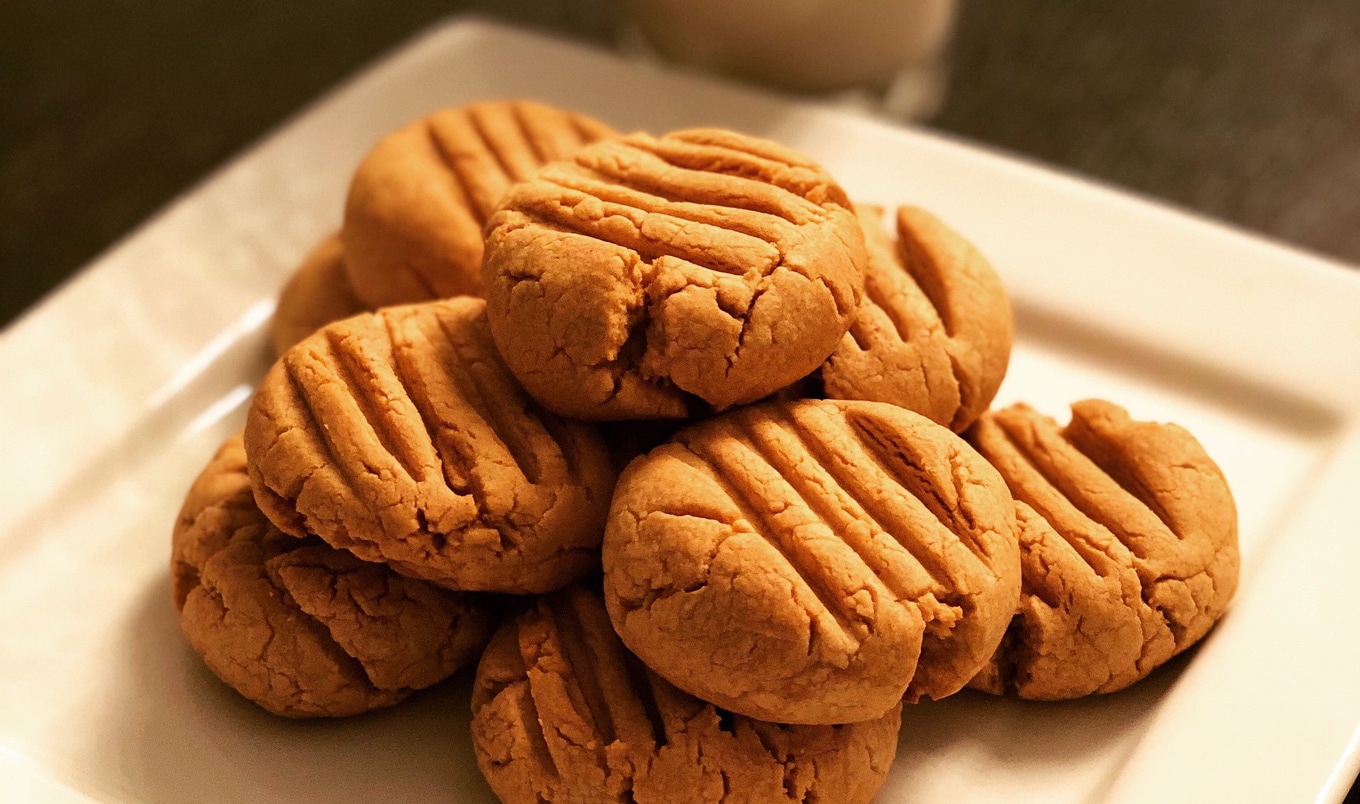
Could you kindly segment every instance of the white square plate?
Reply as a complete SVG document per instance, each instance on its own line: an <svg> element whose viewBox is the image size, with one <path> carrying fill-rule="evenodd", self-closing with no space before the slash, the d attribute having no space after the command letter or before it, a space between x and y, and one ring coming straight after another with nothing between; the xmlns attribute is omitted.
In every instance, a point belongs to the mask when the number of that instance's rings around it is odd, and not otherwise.
<svg viewBox="0 0 1360 804"><path fill-rule="evenodd" d="M466 674L395 709L339 723L292 723L271 718L217 683L183 642L170 601L167 565L170 528L183 493L217 444L241 422L250 391L268 364L263 328L285 275L315 241L338 225L348 176L380 135L433 109L490 97L529 96L592 113L622 129L718 124L776 138L819 158L858 200L922 204L971 237L994 262L1013 296L1018 318L1017 349L999 403L1025 399L1061 419L1070 400L1105 395L1141 418L1178 421L1195 433L1225 470L1240 505L1243 575L1232 611L1201 647L1124 693L1065 704L1030 704L966 694L908 710L885 801L1339 800L1360 766L1360 492L1360 273L1149 202L939 136L626 62L611 55L474 20L440 26L336 91L192 190L0 335L0 490L0 792L25 800L491 800L469 749Z"/></svg>

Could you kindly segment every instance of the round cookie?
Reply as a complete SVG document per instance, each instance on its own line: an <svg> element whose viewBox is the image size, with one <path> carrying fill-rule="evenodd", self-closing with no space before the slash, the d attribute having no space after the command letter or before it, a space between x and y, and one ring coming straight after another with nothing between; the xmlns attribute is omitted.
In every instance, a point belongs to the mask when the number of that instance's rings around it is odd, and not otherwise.
<svg viewBox="0 0 1360 804"><path fill-rule="evenodd" d="M481 266L483 251L483 224L511 184L526 179L544 163L568 157L583 145L615 134L600 121L528 100L483 102L439 111L405 126L381 140L358 167L347 197L343 234L349 277L358 296L370 307L409 303L466 294L481 295Z"/></svg>
<svg viewBox="0 0 1360 804"><path fill-rule="evenodd" d="M229 438L192 486L174 526L172 553L173 594L185 636L215 674L242 695L274 713L290 717L347 716L397 703L413 691L436 683L476 658L490 634L492 620L487 602L473 595L450 592L397 574L382 565L366 564L313 538L302 541L278 532L255 505L248 479L242 438Z"/></svg>
<svg viewBox="0 0 1360 804"><path fill-rule="evenodd" d="M553 801L658 804L678 801L764 804L768 802L870 802L884 781L896 751L901 703L874 720L842 726L787 726L757 721L724 711L684 693L646 669L623 648L597 595L578 586L539 600L536 607L500 629L479 664L473 695L473 743L478 763L494 792L507 804Z"/></svg>
<svg viewBox="0 0 1360 804"><path fill-rule="evenodd" d="M459 590L534 593L561 587L598 566L598 550L614 478L608 450L594 427L540 412L515 383L498 358L486 327L483 300L461 297L439 302L390 308L331 324L288 351L268 373L248 412L245 440L253 489L262 509L283 532L302 537L310 532L364 560L388 564L401 573Z"/></svg>
<svg viewBox="0 0 1360 804"><path fill-rule="evenodd" d="M580 419L684 418L691 395L717 410L757 400L816 370L849 327L861 300L865 260L863 236L841 188L809 158L772 142L720 130L691 130L656 138L640 133L587 146L569 160L546 165L535 177L512 188L488 224L484 275L491 331L507 364L531 395L551 410Z"/></svg>
<svg viewBox="0 0 1360 804"><path fill-rule="evenodd" d="M346 274L342 244L338 232L324 240L310 252L282 289L270 326L269 334L276 356L281 355L298 342L327 324L362 312L367 308L355 295Z"/></svg>
<svg viewBox="0 0 1360 804"><path fill-rule="evenodd" d="M1074 403L1071 422L1064 428L1022 404L983 415L968 436L1005 479L1017 501L1024 592L1008 634L988 668L970 686L1031 699L1058 700L1123 689L1200 639L1222 614L1237 585L1239 561L1235 503L1222 473L1191 434L1176 425L1133 421L1121 407L1098 399Z"/></svg>
<svg viewBox="0 0 1360 804"><path fill-rule="evenodd" d="M990 659L1016 607L1020 578L1013 503L1000 476L959 437L913 412L881 403L807 400L741 408L689 428L626 468L617 487L603 546L605 600L623 642L652 669L689 693L736 712L765 720L793 723L846 723L878 717L901 699L941 698L962 688Z"/></svg>
<svg viewBox="0 0 1360 804"><path fill-rule="evenodd" d="M986 259L967 241L928 212L914 207L900 207L896 217L897 238L895 243L883 229L881 208L856 204L868 251L864 300L853 324L820 371L826 398L883 401L913 410L959 433L966 429L990 404L1006 373L1012 342L1012 315L1005 291Z"/></svg>

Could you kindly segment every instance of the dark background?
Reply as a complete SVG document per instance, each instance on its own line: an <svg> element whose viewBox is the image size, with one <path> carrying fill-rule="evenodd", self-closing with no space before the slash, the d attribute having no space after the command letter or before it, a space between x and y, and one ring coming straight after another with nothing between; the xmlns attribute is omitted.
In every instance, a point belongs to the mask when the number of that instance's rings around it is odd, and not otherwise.
<svg viewBox="0 0 1360 804"><path fill-rule="evenodd" d="M965 2L952 54L952 81L946 104L931 126L1111 182L1351 262L1360 262L1360 4L1352 0L1147 0L1140 2L1022 0ZM202 176L348 74L428 25L452 13L475 11L610 46L620 17L612 0L486 0L430 2L141 0L0 2L0 326L6 323L114 241Z"/></svg>

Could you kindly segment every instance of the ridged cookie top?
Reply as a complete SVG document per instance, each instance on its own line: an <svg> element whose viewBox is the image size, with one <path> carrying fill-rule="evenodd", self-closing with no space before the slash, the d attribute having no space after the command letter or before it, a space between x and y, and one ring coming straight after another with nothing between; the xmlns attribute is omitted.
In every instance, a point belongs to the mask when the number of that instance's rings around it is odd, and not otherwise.
<svg viewBox="0 0 1360 804"><path fill-rule="evenodd" d="M694 130L656 138L642 133L590 145L570 160L549 164L531 180L514 186L489 223L484 273L490 326L506 362L532 395L554 411L581 418L677 418L685 415L687 393L718 409L758 399L815 370L848 328L861 298L865 257L862 235L840 187L808 157L768 141L717 130Z"/></svg>
<svg viewBox="0 0 1360 804"><path fill-rule="evenodd" d="M350 278L359 296L372 307L415 302L466 294L480 295L484 223L509 186L530 176L545 163L568 157L583 145L615 134L600 121L536 102L520 100L482 102L435 112L383 138L360 165L352 182L346 206L344 236Z"/></svg>
<svg viewBox="0 0 1360 804"><path fill-rule="evenodd" d="M175 601L186 637L217 676L271 712L292 717L345 716L396 703L412 691L438 682L474 658L491 632L488 605L474 596L450 592L398 575L384 566L364 563L313 538L304 541L281 534L260 512L250 490L242 438L238 435L227 441L191 487L174 529L172 561Z"/></svg>
<svg viewBox="0 0 1360 804"><path fill-rule="evenodd" d="M679 800L701 802L869 802L883 782L896 750L900 705L876 720L844 726L781 726L727 713L684 693L645 669L619 642L598 595L577 587L539 600L534 608L499 630L479 664L473 695L473 742L482 771L496 794L505 802L576 801L657 804Z"/></svg>
<svg viewBox="0 0 1360 804"><path fill-rule="evenodd" d="M778 722L837 723L875 717L901 698L942 697L960 689L990 658L1014 610L1020 584L1012 501L997 473L956 435L909 411L880 403L804 401L742 408L692 427L629 466L619 481L604 542L605 593L611 616L625 643L654 670L683 689L737 712Z"/></svg>
<svg viewBox="0 0 1360 804"><path fill-rule="evenodd" d="M1071 422L1065 427L1021 404L984 415L968 436L999 471L1022 506L1024 587L1020 611L991 669L975 686L1037 698L1064 698L1123 689L1202 637L1222 613L1236 588L1239 562L1235 503L1223 475L1194 437L1177 425L1133 421L1121 407L1096 399L1073 404Z"/></svg>
<svg viewBox="0 0 1360 804"><path fill-rule="evenodd" d="M987 261L970 243L923 209L902 206L896 213L896 243L883 230L880 208L858 204L856 208L869 248L865 298L852 326L820 371L826 397L886 402L913 410L959 433L987 409L1005 375L1012 343L1012 315L1004 289Z"/></svg>
<svg viewBox="0 0 1360 804"><path fill-rule="evenodd" d="M517 386L500 361L487 333L481 300L462 297L435 303L386 309L330 325L286 353L266 377L249 411L246 434L252 485L263 510L285 533L313 533L367 561L386 562L402 573L461 590L539 592L562 586L594 567L613 480L608 451L594 428L540 412Z"/></svg>

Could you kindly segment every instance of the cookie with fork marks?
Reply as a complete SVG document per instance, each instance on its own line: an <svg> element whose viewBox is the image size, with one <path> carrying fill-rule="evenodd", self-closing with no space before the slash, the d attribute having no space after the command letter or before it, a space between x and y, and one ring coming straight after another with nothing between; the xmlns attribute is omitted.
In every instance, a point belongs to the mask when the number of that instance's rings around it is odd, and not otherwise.
<svg viewBox="0 0 1360 804"><path fill-rule="evenodd" d="M583 145L616 135L610 127L588 116L528 100L480 102L434 112L384 137L363 160L353 177L346 202L343 235L348 276L359 298L370 308L438 299L462 294L481 295L481 268L484 240L483 225L510 185L527 178L545 163L569 157Z"/></svg>
<svg viewBox="0 0 1360 804"><path fill-rule="evenodd" d="M811 373L831 354L860 306L865 262L864 239L842 188L809 157L770 141L712 128L654 136L635 134L586 146L571 159L548 164L530 180L514 186L488 224L484 277L491 331L507 364L531 395L551 410L580 419L684 418L690 408L719 410L760 399Z"/></svg>
<svg viewBox="0 0 1360 804"><path fill-rule="evenodd" d="M1237 586L1239 564L1236 507L1222 472L1190 433L1177 425L1135 421L1121 407L1101 399L1073 403L1071 421L1064 427L1023 404L985 413L967 436L1001 473L1017 499L1024 592L1008 634L987 669L970 686L1032 699L1057 700L1119 690L1137 681L1202 638L1223 613Z"/></svg>
<svg viewBox="0 0 1360 804"><path fill-rule="evenodd" d="M941 698L960 689L989 661L1019 600L1020 575L1013 502L999 474L957 435L917 414L884 403L806 400L746 407L692 426L628 466L618 483L603 547L605 600L622 639L649 667L685 691L739 713L780 723L850 723L880 716L900 699Z"/></svg>
<svg viewBox="0 0 1360 804"><path fill-rule="evenodd" d="M538 599L536 606L500 629L479 664L473 695L473 743L480 769L499 798L509 804L549 801L654 804L688 801L730 804L822 801L867 804L882 785L896 751L901 704L867 722L833 726L778 725L731 714L682 692L641 665L621 644L598 595L579 586Z"/></svg>
<svg viewBox="0 0 1360 804"><path fill-rule="evenodd" d="M483 300L459 297L439 302L388 308L331 324L288 351L268 373L248 412L245 440L253 489L262 509L281 530L299 537L310 533L367 561L385 563L402 573L456 590L531 593L559 588L598 566L598 550L614 477L608 449L593 425L563 420L542 410L520 389L498 358L486 327Z"/></svg>

